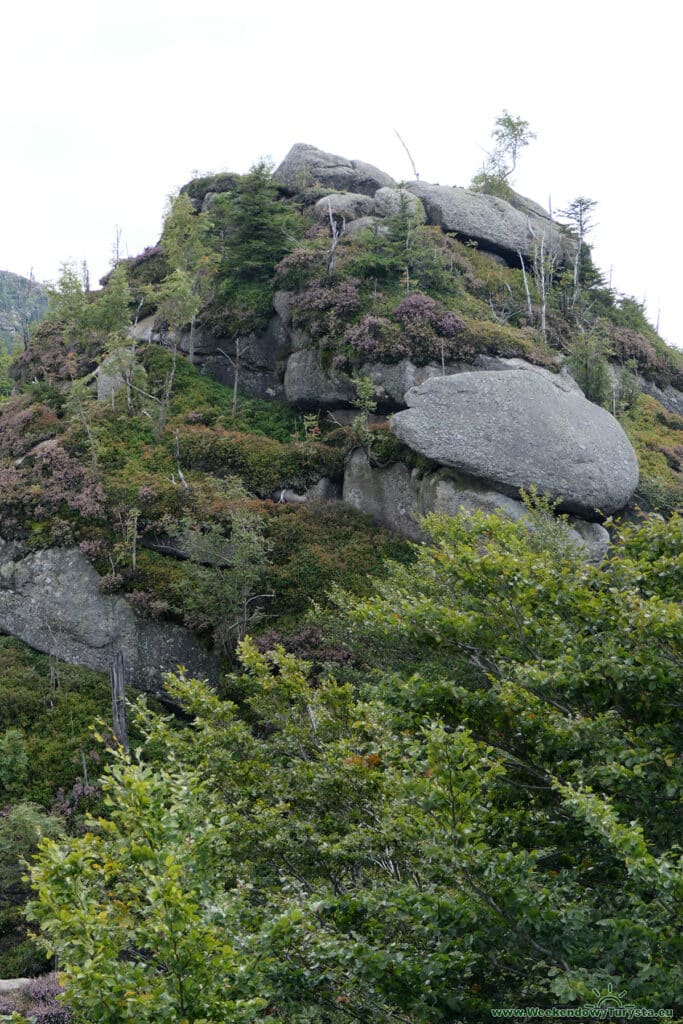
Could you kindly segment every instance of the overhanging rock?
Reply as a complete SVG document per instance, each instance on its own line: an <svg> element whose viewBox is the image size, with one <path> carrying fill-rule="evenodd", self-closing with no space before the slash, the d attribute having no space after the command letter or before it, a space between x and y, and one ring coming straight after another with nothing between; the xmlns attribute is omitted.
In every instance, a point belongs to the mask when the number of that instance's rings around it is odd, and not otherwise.
<svg viewBox="0 0 683 1024"><path fill-rule="evenodd" d="M523 369L469 373L433 378L407 392L406 399L409 408L392 416L391 431L410 448L436 463L455 469L515 498L521 490L536 487L540 493L560 502L560 509L591 520L617 512L627 504L638 484L638 465L635 453L620 424L604 409L586 400L568 379L534 367L534 372Z"/></svg>

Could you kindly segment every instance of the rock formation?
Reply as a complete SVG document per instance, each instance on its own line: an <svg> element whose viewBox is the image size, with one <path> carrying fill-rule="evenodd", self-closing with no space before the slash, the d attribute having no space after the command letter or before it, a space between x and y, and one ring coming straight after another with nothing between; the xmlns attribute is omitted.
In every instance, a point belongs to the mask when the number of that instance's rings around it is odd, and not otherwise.
<svg viewBox="0 0 683 1024"><path fill-rule="evenodd" d="M539 492L561 501L561 509L591 519L617 511L626 505L638 483L637 457L620 425L606 410L586 400L566 378L535 368L533 373L519 368L502 372L475 372L431 379L407 393L408 409L393 416L390 427L396 436L416 452L440 464L451 467L514 497L521 488L537 487Z"/></svg>
<svg viewBox="0 0 683 1024"><path fill-rule="evenodd" d="M426 473L399 463L383 467L372 467L364 451L357 449L347 462L344 480L344 500L359 511L370 515L379 523L400 534L418 542L426 539L419 523L420 518L432 512L456 515L463 511L502 515L516 521L530 518L528 511L523 503L449 469L440 469ZM587 561L600 562L606 553L609 543L609 535L601 525L570 517L566 526L566 539L585 555Z"/></svg>
<svg viewBox="0 0 683 1024"><path fill-rule="evenodd" d="M65 661L101 671L108 671L114 653L122 653L130 681L144 689L154 690L160 686L163 674L183 665L194 675L214 681L218 679L219 659L206 651L190 631L171 624L140 619L122 596L107 596L100 591L100 576L78 549L56 548L30 552L18 543L0 541L0 629L24 641L36 649Z"/></svg>
<svg viewBox="0 0 683 1024"><path fill-rule="evenodd" d="M456 233L459 237L476 242L482 249L501 255L509 264L519 266L519 253L526 258L533 258L543 239L545 253L570 258L574 248L570 238L561 234L557 226L537 204L526 201L522 210L501 198L456 187L441 186L420 182L411 182L405 187L421 200L426 211L428 223L437 225L445 231Z"/></svg>
<svg viewBox="0 0 683 1024"><path fill-rule="evenodd" d="M372 165L356 160L352 160L322 151L313 146L305 144L295 144L274 173L274 179L285 189L295 193L316 184L335 190L360 193L373 197L378 189L386 186L395 187L396 183L390 176Z"/></svg>

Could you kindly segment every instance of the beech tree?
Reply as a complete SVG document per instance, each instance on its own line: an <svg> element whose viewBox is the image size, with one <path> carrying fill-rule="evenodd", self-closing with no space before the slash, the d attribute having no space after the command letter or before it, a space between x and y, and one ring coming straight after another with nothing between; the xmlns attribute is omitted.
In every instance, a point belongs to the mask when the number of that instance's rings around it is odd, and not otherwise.
<svg viewBox="0 0 683 1024"><path fill-rule="evenodd" d="M497 1007L579 1005L609 991L628 992L628 1003L648 1009L674 1007L683 982L676 923L683 885L675 810L683 782L678 717L683 614L679 604L683 530L680 519L625 528L604 568L586 565L550 528L542 539L523 525L478 515L453 519L429 517L432 544L417 547L414 565L393 565L373 596L359 601L340 593L327 632L353 644L357 666L342 679L298 660L281 648L264 655L248 640L240 648L244 672L230 682L240 707L181 675L168 678L168 693L190 713L185 729L140 707L137 716L147 741L136 759L119 758L106 780L107 812L85 836L45 843L32 875L36 896L31 909L47 950L61 960L68 998L88 1022L284 1020L295 1024L390 1021L429 1024L481 1019ZM541 504L537 516L541 529L549 513Z"/></svg>

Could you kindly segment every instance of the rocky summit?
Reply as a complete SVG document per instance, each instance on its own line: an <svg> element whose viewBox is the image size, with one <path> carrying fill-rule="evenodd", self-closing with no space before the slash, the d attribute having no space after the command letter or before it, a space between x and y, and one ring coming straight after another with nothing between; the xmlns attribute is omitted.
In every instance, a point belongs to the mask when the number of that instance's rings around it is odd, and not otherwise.
<svg viewBox="0 0 683 1024"><path fill-rule="evenodd" d="M413 450L438 463L462 471L508 494L515 495L522 489L535 488L561 503L562 509L589 519L623 509L638 485L638 462L632 447L619 423L604 409L586 400L565 378L537 368L533 371L518 369L501 372L477 372L430 379L406 393L408 408L391 418L391 431Z"/></svg>

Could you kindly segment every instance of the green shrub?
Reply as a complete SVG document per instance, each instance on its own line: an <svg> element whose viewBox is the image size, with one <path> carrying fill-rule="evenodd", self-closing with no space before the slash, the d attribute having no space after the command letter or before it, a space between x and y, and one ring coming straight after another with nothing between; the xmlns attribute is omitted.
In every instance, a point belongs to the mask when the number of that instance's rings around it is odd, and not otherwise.
<svg viewBox="0 0 683 1024"><path fill-rule="evenodd" d="M326 593L333 584L338 584L355 593L367 593L371 576L381 573L384 560L388 558L404 561L413 557L409 545L386 530L373 524L370 518L341 503L312 503L303 505L272 505L266 509L266 532L272 544L271 558L265 576L267 586L275 594L268 611L275 616L293 616L305 612L312 600L325 604Z"/></svg>
<svg viewBox="0 0 683 1024"><path fill-rule="evenodd" d="M551 356L543 347L535 331L528 328L519 329L506 324L499 324L492 321L466 319L462 337L463 343L468 344L474 353L482 353L507 358L522 358L545 365L553 365Z"/></svg>
<svg viewBox="0 0 683 1024"><path fill-rule="evenodd" d="M0 734L9 729L22 729L28 758L25 781L22 786L22 798L48 807L59 788L70 789L76 779L82 776L81 750L94 777L98 774L97 763L101 755L90 735L91 724L99 717L109 719L111 712L109 685L104 675L76 666L64 664L33 651L19 641L8 637L0 637Z"/></svg>
<svg viewBox="0 0 683 1024"><path fill-rule="evenodd" d="M225 475L235 475L240 477L248 491L264 497L280 488L304 486L324 476L336 478L340 476L343 468L343 451L315 442L304 444L291 443L286 445L267 437L222 429L193 426L185 428L180 437L180 452L182 464L188 468Z"/></svg>
<svg viewBox="0 0 683 1024"><path fill-rule="evenodd" d="M651 396L641 394L636 402L623 416L621 421L637 453L640 470L640 482L634 499L636 504L641 497L645 506L666 515L683 508L683 444L680 439L683 428L683 418L667 411Z"/></svg>

